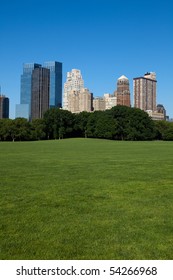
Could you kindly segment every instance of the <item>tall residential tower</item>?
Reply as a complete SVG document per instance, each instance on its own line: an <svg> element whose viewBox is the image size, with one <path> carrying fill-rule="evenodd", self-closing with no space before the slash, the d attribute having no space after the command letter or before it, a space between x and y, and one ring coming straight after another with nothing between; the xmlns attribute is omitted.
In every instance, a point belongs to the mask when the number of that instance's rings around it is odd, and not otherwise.
<svg viewBox="0 0 173 280"><path fill-rule="evenodd" d="M147 111L149 110L155 112L157 108L156 107L156 83L157 83L156 79L156 75L154 72L148 73L148 72L142 77L138 77L133 79L133 85L134 103L134 107L139 108L142 110Z"/></svg>
<svg viewBox="0 0 173 280"><path fill-rule="evenodd" d="M71 72L67 72L67 78L65 84L64 82L64 87L63 104L63 109L68 110L69 100L69 94L74 91L78 91L77 92L84 88L84 82L82 78L81 71L77 69L72 69L72 71Z"/></svg>
<svg viewBox="0 0 173 280"><path fill-rule="evenodd" d="M81 71L77 69L72 69L72 71L71 72L67 72L67 78L65 83L64 84L64 88L63 105L63 109L71 111L73 113L78 113L83 111L87 111L88 112L92 111L92 104L93 96L86 87L85 89L84 87L84 82L82 78Z"/></svg>

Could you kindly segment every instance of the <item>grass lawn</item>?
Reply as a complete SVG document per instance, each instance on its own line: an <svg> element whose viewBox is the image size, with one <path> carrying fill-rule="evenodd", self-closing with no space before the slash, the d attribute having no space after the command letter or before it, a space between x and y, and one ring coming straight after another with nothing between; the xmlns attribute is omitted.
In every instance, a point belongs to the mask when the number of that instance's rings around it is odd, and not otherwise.
<svg viewBox="0 0 173 280"><path fill-rule="evenodd" d="M173 142L125 142L90 139L68 139L64 140L29 142L0 142L0 254L0 259L103 259L173 259Z"/></svg>

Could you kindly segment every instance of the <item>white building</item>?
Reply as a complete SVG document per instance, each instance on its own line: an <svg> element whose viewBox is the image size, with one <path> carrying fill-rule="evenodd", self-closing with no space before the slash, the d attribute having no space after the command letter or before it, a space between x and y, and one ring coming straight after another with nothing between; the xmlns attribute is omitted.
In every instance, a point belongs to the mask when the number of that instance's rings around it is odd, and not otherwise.
<svg viewBox="0 0 173 280"><path fill-rule="evenodd" d="M67 72L67 79L64 85L63 105L63 109L71 111L73 113L78 113L84 111L91 112L92 110L92 102L93 96L87 88L84 88L84 82L82 78L81 71L73 68L71 72Z"/></svg>

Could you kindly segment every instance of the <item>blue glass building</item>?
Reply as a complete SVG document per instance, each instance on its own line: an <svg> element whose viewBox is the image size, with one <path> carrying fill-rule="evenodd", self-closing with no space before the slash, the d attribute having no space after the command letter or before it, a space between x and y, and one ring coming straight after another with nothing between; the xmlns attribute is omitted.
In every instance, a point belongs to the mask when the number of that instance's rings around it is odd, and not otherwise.
<svg viewBox="0 0 173 280"><path fill-rule="evenodd" d="M45 62L43 66L48 69L50 70L50 93L49 104L50 108L52 107L56 107L61 108L62 106L62 63L54 61L49 61L51 62Z"/></svg>
<svg viewBox="0 0 173 280"><path fill-rule="evenodd" d="M16 106L15 117L18 118L20 117L25 118L29 120L30 116L30 108L29 104L16 104Z"/></svg>
<svg viewBox="0 0 173 280"><path fill-rule="evenodd" d="M41 67L41 65L40 64L32 63L27 63L23 64L23 74L21 75L21 79L20 98L20 104L17 104L16 107L16 118L19 117L27 118L29 120L31 116L31 94L32 94L31 90L32 84L32 71L37 68Z"/></svg>
<svg viewBox="0 0 173 280"><path fill-rule="evenodd" d="M42 67L41 64L33 63L26 63L24 64L23 65L23 74L21 75L21 79L20 100L20 104L16 104L16 117L23 117L28 119L29 121L31 118L31 110L32 88L32 77L33 71L34 69ZM45 62L43 67L49 69L50 71L50 80L49 99L49 108L52 107L62 107L62 63L54 61L49 61L51 62Z"/></svg>

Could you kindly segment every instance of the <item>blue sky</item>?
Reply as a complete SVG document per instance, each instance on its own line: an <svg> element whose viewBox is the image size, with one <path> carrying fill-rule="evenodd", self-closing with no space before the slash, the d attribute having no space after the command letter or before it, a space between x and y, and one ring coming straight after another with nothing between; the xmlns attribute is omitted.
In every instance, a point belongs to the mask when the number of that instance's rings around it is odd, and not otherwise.
<svg viewBox="0 0 173 280"><path fill-rule="evenodd" d="M143 76L146 72L151 71L156 72L157 78L157 103L163 104L167 110L167 114L173 119L173 5L172 0L159 1L153 0L148 1L126 0L122 1L118 0L53 0L45 1L43 0L17 1L1 0L0 15L0 78L1 92L10 98L10 117L15 118L15 104L20 103L20 76L22 72L23 63L32 62L42 63L45 61L50 61L55 60L63 63L63 84L65 81L67 72L74 68L81 70L85 85L96 96L102 96L105 92L113 93L116 87L117 79L122 75L127 76L130 82L131 96L131 101L133 106L133 78Z"/></svg>

